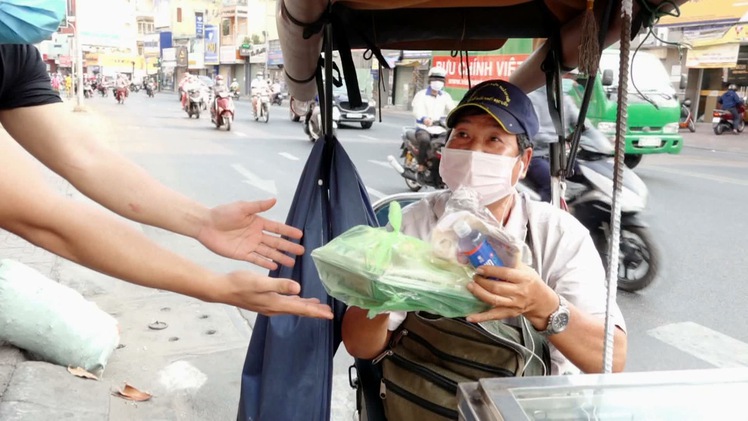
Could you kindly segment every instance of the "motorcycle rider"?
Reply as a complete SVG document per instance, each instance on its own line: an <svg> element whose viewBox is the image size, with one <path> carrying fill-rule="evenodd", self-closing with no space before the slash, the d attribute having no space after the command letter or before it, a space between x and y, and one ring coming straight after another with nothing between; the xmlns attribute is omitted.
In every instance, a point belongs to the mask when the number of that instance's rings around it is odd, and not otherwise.
<svg viewBox="0 0 748 421"><path fill-rule="evenodd" d="M443 120L447 115L455 106L455 104L450 94L443 90L445 84L446 72L442 68L434 67L428 71L428 78L429 86L415 94L412 103L413 113L416 119L417 130L415 134L419 152L417 157L419 174L425 171L431 144L431 133L428 129L433 127Z"/></svg>
<svg viewBox="0 0 748 421"><path fill-rule="evenodd" d="M183 76L179 84L178 88L180 95L182 107L184 109L186 109L187 103L187 97L186 86L193 82L193 76L188 72L183 75Z"/></svg>
<svg viewBox="0 0 748 421"><path fill-rule="evenodd" d="M215 82L213 88L214 96L213 94L212 113L214 115L218 108L217 109L219 94L228 92L228 88L225 79L220 75L216 75Z"/></svg>
<svg viewBox="0 0 748 421"><path fill-rule="evenodd" d="M116 82L116 87L117 91L123 91L125 97L129 97L129 90L130 82L128 78L125 74L120 73L117 77Z"/></svg>
<svg viewBox="0 0 748 421"><path fill-rule="evenodd" d="M230 92L232 95L239 92L239 84L236 78L233 78L229 88Z"/></svg>
<svg viewBox="0 0 748 421"><path fill-rule="evenodd" d="M738 135L738 129L740 120L743 116L738 111L738 107L744 105L744 101L737 93L737 86L733 83L728 86L728 90L719 98L718 103L721 104L722 109L731 113L733 117L733 133Z"/></svg>
<svg viewBox="0 0 748 421"><path fill-rule="evenodd" d="M539 122L539 131L533 139L533 155L526 174L527 178L534 186L544 202L551 202L551 191L550 144L558 142L558 136L550 114L546 91L546 86L542 87L528 94ZM569 96L564 95L563 100L565 123L567 129L573 128L576 124L580 110ZM576 177L581 177L581 173L577 163L575 161L574 175L568 179L575 181Z"/></svg>
<svg viewBox="0 0 748 421"><path fill-rule="evenodd" d="M264 79L263 72L260 71L256 73L256 78L252 80L251 85L251 90L253 110L254 115L257 116L258 115L258 111L260 96L263 93L269 93L269 87L268 83Z"/></svg>
<svg viewBox="0 0 748 421"><path fill-rule="evenodd" d="M272 95L271 100L271 102L275 102L277 98L281 95L281 84L276 80L272 83L271 88Z"/></svg>

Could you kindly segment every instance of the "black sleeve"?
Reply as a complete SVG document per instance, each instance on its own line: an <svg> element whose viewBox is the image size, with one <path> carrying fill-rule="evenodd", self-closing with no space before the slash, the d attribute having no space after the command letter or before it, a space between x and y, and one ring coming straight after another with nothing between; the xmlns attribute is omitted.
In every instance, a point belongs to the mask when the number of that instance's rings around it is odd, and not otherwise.
<svg viewBox="0 0 748 421"><path fill-rule="evenodd" d="M37 48L32 45L0 45L0 73L0 110L49 104L62 102L59 94L52 90L49 76L44 62Z"/></svg>

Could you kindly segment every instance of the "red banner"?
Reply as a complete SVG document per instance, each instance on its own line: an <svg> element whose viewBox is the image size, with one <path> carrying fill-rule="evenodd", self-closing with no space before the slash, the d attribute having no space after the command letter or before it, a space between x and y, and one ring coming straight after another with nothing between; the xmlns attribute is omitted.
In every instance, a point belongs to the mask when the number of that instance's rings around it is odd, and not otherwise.
<svg viewBox="0 0 748 421"><path fill-rule="evenodd" d="M508 80L512 73L517 70L520 66L529 56L528 54L502 54L500 55L482 55L470 56L467 61L463 56L463 62L461 63L460 57L442 56L434 56L432 60L433 66L445 69L447 74L446 79L446 86L454 88L468 88L468 66L469 64L470 78L473 86L479 83L487 80L496 79Z"/></svg>

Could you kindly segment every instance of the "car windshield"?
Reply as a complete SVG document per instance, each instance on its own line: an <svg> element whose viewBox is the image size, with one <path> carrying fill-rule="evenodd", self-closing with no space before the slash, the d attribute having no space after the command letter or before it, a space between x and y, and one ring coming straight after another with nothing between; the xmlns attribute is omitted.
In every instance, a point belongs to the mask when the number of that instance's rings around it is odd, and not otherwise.
<svg viewBox="0 0 748 421"><path fill-rule="evenodd" d="M646 53L638 52L631 62L629 76L631 85L630 90L634 91L633 84L642 92L655 92L673 95L675 91L672 86L670 78L662 63L656 56ZM619 53L606 53L601 56L600 67L601 71L610 70L613 72L613 85L617 86L619 78Z"/></svg>

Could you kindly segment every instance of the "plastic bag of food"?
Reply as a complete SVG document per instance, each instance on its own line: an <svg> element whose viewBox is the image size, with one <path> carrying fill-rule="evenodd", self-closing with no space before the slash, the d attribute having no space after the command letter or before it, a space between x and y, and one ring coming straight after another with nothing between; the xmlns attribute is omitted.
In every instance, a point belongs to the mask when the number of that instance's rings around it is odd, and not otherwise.
<svg viewBox="0 0 748 421"><path fill-rule="evenodd" d="M490 307L479 300L465 287L472 280L474 270L468 266L435 256L430 243L400 233L402 214L398 202L390 204L390 224L394 230L364 226L356 226L311 253L323 284L329 295L349 305L368 309L370 317L386 311L425 311L447 317L459 317L486 310Z"/></svg>

